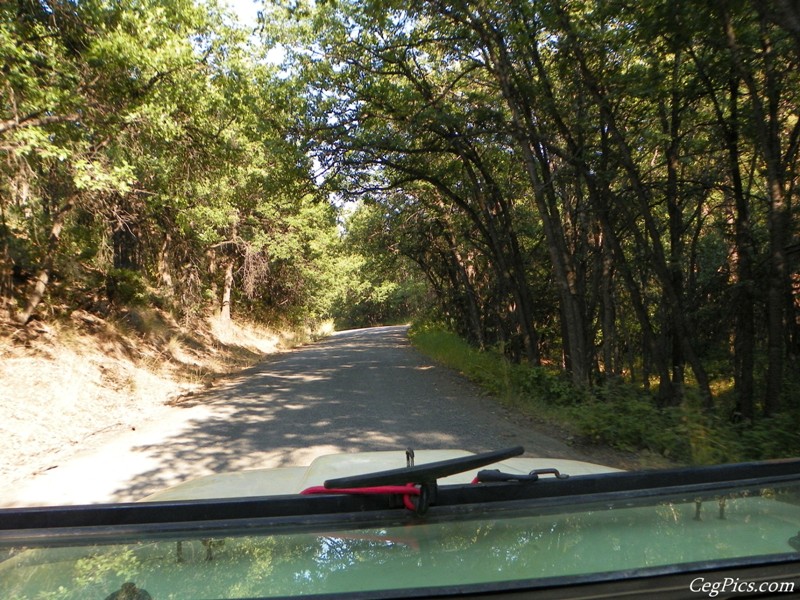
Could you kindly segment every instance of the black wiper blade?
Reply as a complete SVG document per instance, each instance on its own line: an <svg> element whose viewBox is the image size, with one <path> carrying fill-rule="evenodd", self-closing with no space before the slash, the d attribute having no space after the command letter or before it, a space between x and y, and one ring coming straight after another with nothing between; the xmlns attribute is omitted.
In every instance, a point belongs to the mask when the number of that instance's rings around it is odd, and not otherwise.
<svg viewBox="0 0 800 600"><path fill-rule="evenodd" d="M480 468L524 453L524 447L519 446L511 448L408 467L382 471L368 474L331 479L324 482L324 487L330 489L371 487L375 486L434 483L439 479L452 475Z"/></svg>

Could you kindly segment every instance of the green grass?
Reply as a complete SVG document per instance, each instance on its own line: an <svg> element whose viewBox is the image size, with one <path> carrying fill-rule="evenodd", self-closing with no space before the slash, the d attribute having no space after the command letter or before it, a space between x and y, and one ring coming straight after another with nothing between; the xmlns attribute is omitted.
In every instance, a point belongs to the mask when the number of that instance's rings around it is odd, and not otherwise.
<svg viewBox="0 0 800 600"><path fill-rule="evenodd" d="M511 366L507 361L499 360L497 354L486 352L480 352L471 347L468 343L455 334L433 327L415 326L410 329L410 336L413 344L424 353L439 363L458 371L501 400L508 401L511 395L510 376Z"/></svg>
<svg viewBox="0 0 800 600"><path fill-rule="evenodd" d="M760 419L753 423L733 423L701 410L690 394L680 407L659 408L649 392L622 380L613 380L590 389L578 389L559 369L511 364L498 350L479 351L456 335L434 325L414 325L410 331L410 338L415 347L436 361L460 372L500 401L538 419L557 424L588 441L631 452L645 452L660 455L674 462L688 464L708 464L796 456L800 456L799 412L795 410L770 419Z"/></svg>
<svg viewBox="0 0 800 600"><path fill-rule="evenodd" d="M434 325L415 324L410 328L409 337L416 348L437 362L458 371L504 404L510 405L536 418L568 425L570 421L564 418L565 410L585 400L585 394L574 388L561 371L554 368L514 364L507 360L498 349L480 351L455 334Z"/></svg>

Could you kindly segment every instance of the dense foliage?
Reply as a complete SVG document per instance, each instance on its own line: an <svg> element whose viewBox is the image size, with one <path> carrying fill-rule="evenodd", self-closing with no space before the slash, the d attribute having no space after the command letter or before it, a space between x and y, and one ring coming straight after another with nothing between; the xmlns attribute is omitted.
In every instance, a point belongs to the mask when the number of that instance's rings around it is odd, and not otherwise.
<svg viewBox="0 0 800 600"><path fill-rule="evenodd" d="M21 323L60 305L100 310L113 304L165 303L191 314L212 305L226 317L237 303L252 316L299 321L335 317L342 327L396 321L436 304L440 318L477 348L498 349L514 362L558 366L584 392L622 380L652 392L657 411L688 405L719 418L750 423L796 410L800 349L800 237L797 206L800 97L800 10L785 0L579 0L406 0L267 3L258 36L236 27L214 4L183 0L12 0L0 4L0 299ZM284 65L274 66L266 54L274 46L285 50Z"/></svg>
<svg viewBox="0 0 800 600"><path fill-rule="evenodd" d="M450 326L480 348L498 347L515 361L561 365L580 389L623 377L653 391L659 408L694 399L699 408L734 420L776 415L798 403L791 386L800 358L800 242L796 204L800 137L800 13L793 4L776 0L663 1L467 0L373 0L316 3L316 10L295 4L286 12L297 19L293 68L308 81L308 98L317 117L315 156L335 175L343 192L360 194L381 216L375 231L394 242L385 251L405 256L420 266Z"/></svg>
<svg viewBox="0 0 800 600"><path fill-rule="evenodd" d="M415 347L440 363L457 370L499 399L534 420L560 426L567 438L579 443L608 446L636 454L643 466L655 467L670 463L707 464L800 456L800 437L797 433L800 410L795 406L786 409L779 415L754 421L732 421L721 411L709 412L690 402L660 408L647 394L619 377L592 388L576 388L563 370L545 365L515 364L496 352L478 350L453 333L431 323L417 323L411 328L410 337Z"/></svg>
<svg viewBox="0 0 800 600"><path fill-rule="evenodd" d="M3 57L0 84L0 266L0 297L21 324L49 310L83 308L100 312L134 303L153 303L196 315L211 304L227 318L233 303L241 303L241 312L257 318L305 321L326 317L335 297L335 257L339 242L335 213L314 181L300 135L305 103L295 84L266 59L267 49L213 5L186 0L14 0L0 4L0 53Z"/></svg>

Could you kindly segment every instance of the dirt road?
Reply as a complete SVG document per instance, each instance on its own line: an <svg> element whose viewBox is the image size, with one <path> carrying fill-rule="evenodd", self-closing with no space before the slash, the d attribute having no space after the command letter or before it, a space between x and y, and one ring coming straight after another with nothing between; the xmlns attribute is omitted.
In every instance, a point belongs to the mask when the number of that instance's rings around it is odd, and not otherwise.
<svg viewBox="0 0 800 600"><path fill-rule="evenodd" d="M340 332L318 343L272 358L213 389L187 399L178 406L166 406L148 422L101 439L97 445L0 496L3 506L88 503L137 500L151 493L193 477L232 470L303 465L322 453L439 448L459 448L477 452L522 444L529 455L592 460L509 413L457 374L434 365L410 347L404 326Z"/></svg>

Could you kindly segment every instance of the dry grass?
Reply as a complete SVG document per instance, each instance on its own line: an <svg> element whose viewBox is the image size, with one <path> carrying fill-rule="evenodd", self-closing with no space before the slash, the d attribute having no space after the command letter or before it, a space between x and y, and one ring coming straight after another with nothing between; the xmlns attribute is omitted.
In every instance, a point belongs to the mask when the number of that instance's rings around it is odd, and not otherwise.
<svg viewBox="0 0 800 600"><path fill-rule="evenodd" d="M181 327L166 313L148 309L125 313L112 322L81 311L73 312L69 321L45 324L36 321L23 329L8 322L0 322L0 440L0 489L48 468L91 443L93 436L124 428L134 428L156 409L168 402L173 403L195 390L213 386L216 380L251 366L268 354L277 352L302 342L304 336L276 333L262 328L234 323L224 328L217 320L192 324L190 328Z"/></svg>

